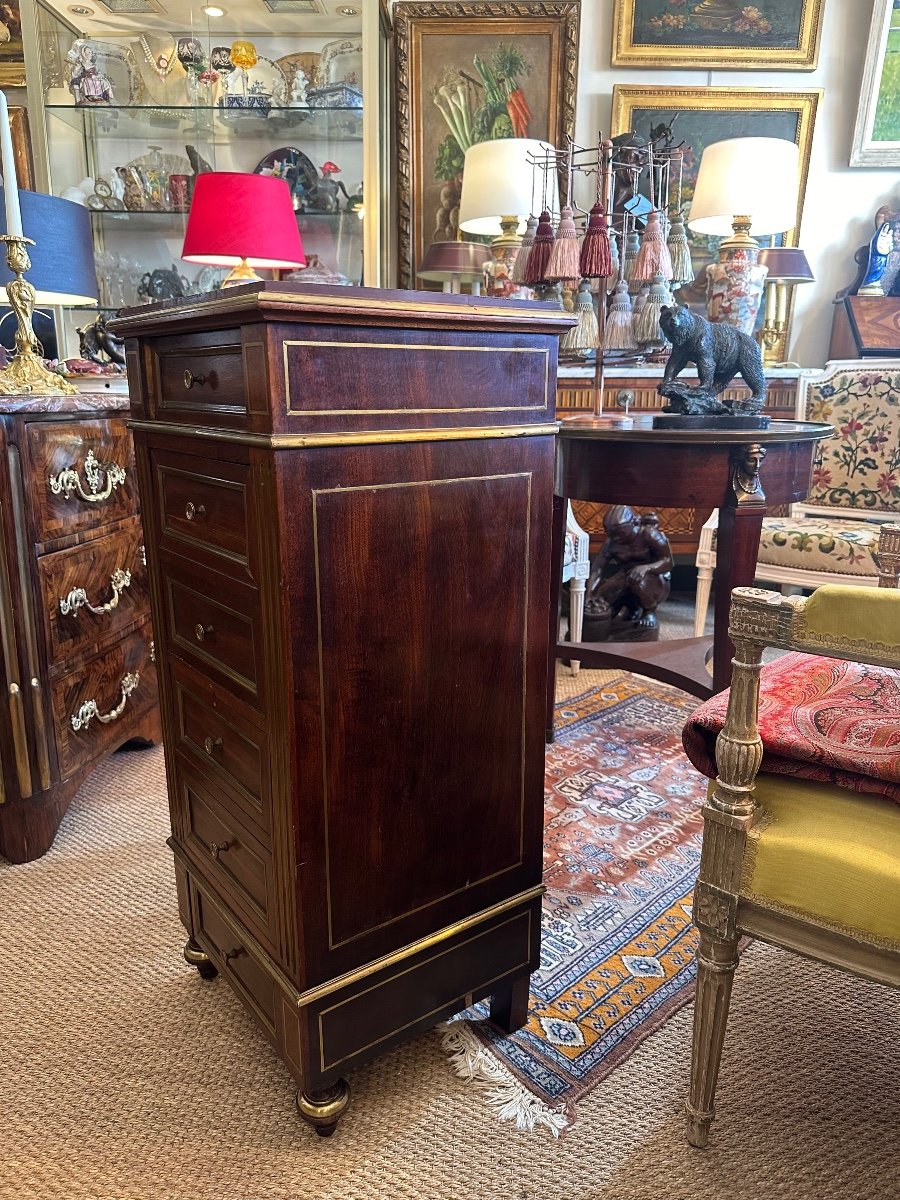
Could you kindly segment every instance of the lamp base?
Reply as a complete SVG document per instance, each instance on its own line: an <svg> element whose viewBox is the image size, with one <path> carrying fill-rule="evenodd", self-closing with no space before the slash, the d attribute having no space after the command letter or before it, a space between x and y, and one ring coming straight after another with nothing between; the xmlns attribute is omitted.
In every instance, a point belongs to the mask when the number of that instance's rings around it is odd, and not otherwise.
<svg viewBox="0 0 900 1200"><path fill-rule="evenodd" d="M489 295L509 298L516 296L524 297L530 295L530 290L512 281L512 272L523 241L517 234L519 219L515 216L501 216L501 234L494 238L490 245L491 259L485 263L486 290Z"/></svg>
<svg viewBox="0 0 900 1200"><path fill-rule="evenodd" d="M78 393L78 389L62 376L46 367L42 358L32 351L24 351L16 355L5 369L0 370L0 394L5 396L27 394L54 395L74 395Z"/></svg>
<svg viewBox="0 0 900 1200"><path fill-rule="evenodd" d="M759 243L749 235L750 217L736 215L733 220L733 235L719 244L719 262L706 267L708 320L732 325L748 335L753 334L769 268L758 263Z"/></svg>
<svg viewBox="0 0 900 1200"><path fill-rule="evenodd" d="M233 267L229 273L219 286L222 288L253 282L262 282L262 279L248 263L245 257L240 263Z"/></svg>

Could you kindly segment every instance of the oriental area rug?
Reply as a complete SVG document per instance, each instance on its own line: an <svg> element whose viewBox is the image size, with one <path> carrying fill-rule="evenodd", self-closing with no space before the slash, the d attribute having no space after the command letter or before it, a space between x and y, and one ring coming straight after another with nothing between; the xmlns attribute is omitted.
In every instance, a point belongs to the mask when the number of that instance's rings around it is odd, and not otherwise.
<svg viewBox="0 0 900 1200"><path fill-rule="evenodd" d="M556 743L547 750L542 949L541 969L533 975L528 1025L512 1036L505 1036L487 1022L487 1004L476 1005L443 1027L443 1044L455 1070L480 1088L499 1116L529 1130L543 1125L559 1136L575 1119L575 1104L693 995L695 935L691 922L691 897L700 857L705 782L689 763L681 744L681 726L700 701L670 687L625 673L556 705Z"/></svg>

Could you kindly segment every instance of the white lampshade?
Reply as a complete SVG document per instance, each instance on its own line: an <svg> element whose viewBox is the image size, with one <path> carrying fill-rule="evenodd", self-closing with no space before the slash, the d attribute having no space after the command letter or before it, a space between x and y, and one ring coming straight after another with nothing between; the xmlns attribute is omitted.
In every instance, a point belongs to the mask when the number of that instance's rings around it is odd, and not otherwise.
<svg viewBox="0 0 900 1200"><path fill-rule="evenodd" d="M781 138L749 137L725 140L708 146L703 152L688 221L690 229L712 236L729 236L732 232L732 219L738 215L749 217L754 235L783 233L796 225L800 175L799 162L799 146Z"/></svg>
<svg viewBox="0 0 900 1200"><path fill-rule="evenodd" d="M543 171L528 159L544 159L553 150L548 144L534 139L498 139L474 144L466 151L460 207L459 227L463 231L480 235L496 235L501 233L501 217L518 216L520 223L520 232L524 230L524 223L529 215L536 214L543 204L553 212L559 212L557 172L553 169L547 172L546 198L544 192Z"/></svg>

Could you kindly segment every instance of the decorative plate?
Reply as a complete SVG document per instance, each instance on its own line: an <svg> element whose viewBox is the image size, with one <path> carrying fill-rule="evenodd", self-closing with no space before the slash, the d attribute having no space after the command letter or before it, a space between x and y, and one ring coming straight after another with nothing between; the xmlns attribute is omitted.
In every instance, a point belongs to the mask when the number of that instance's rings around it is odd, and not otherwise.
<svg viewBox="0 0 900 1200"><path fill-rule="evenodd" d="M140 104L143 94L143 81L140 75L136 61L130 49L111 43L89 38L79 38L73 44L72 50L77 53L81 47L88 46L93 51L95 64L100 75L105 76L113 87L114 105L126 106ZM71 74L74 63L69 60L67 73Z"/></svg>
<svg viewBox="0 0 900 1200"><path fill-rule="evenodd" d="M302 197L315 191L319 182L319 173L312 161L296 147L285 146L272 151L258 163L253 173L274 176L285 179L289 186L295 207L299 207Z"/></svg>
<svg viewBox="0 0 900 1200"><path fill-rule="evenodd" d="M307 77L310 85L315 84L320 62L320 55L315 52L296 52L279 57L276 65L282 70L290 86L292 84L294 72L298 67L303 70Z"/></svg>

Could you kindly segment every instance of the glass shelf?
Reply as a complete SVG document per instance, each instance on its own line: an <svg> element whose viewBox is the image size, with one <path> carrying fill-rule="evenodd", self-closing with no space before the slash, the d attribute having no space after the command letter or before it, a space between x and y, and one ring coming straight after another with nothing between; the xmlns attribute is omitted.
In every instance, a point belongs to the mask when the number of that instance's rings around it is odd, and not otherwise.
<svg viewBox="0 0 900 1200"><path fill-rule="evenodd" d="M88 210L95 224L107 230L127 225L128 231L145 231L163 234L174 229L182 234L187 221L187 211L151 209L147 210L107 210ZM361 225L358 213L342 209L337 212L297 212L297 217L301 230L309 225L339 227L343 221L352 219Z"/></svg>
<svg viewBox="0 0 900 1200"><path fill-rule="evenodd" d="M331 141L361 141L363 134L363 110L357 107L329 108L273 107L266 115L243 109L226 109L210 106L82 106L49 104L44 107L49 115L64 122L79 133L101 132L105 136L133 140L145 140L169 133L173 135L191 134L202 138L205 143L219 144L241 137L254 137L282 132L295 132L304 140Z"/></svg>

